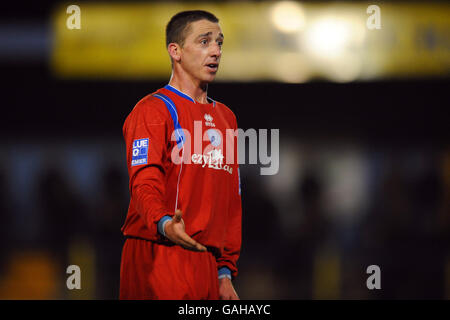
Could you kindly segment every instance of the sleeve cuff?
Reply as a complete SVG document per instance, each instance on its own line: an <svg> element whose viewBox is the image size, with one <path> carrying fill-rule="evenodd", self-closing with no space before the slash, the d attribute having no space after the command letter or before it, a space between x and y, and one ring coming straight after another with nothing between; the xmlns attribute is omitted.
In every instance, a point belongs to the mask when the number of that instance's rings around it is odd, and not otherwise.
<svg viewBox="0 0 450 320"><path fill-rule="evenodd" d="M226 277L230 279L231 281L231 278L232 280L231 273L230 269L226 267L223 267L218 270L218 278L221 279Z"/></svg>
<svg viewBox="0 0 450 320"><path fill-rule="evenodd" d="M171 216L165 215L158 221L157 226L158 232L165 237L165 234L164 229L165 225L168 221L172 220L172 218Z"/></svg>

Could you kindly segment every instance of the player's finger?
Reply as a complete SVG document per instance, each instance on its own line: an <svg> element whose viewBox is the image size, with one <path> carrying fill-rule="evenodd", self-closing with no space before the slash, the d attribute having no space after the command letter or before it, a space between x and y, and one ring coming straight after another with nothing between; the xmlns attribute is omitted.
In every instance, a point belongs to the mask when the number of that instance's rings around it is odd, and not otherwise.
<svg viewBox="0 0 450 320"><path fill-rule="evenodd" d="M179 235L180 237L180 239L184 244L186 246L193 250L198 251L206 251L206 247L205 247L190 237L185 233Z"/></svg>
<svg viewBox="0 0 450 320"><path fill-rule="evenodd" d="M199 251L197 248L192 246L192 245L185 243L181 244L180 245L180 246L187 250L194 251L196 252Z"/></svg>
<svg viewBox="0 0 450 320"><path fill-rule="evenodd" d="M181 239L180 239L178 243L181 246L185 249L194 251L198 251L196 247L197 246L195 246L191 243L185 241Z"/></svg>
<svg viewBox="0 0 450 320"><path fill-rule="evenodd" d="M203 252L207 251L207 248L199 243L197 241L196 248L197 250L201 252Z"/></svg>
<svg viewBox="0 0 450 320"><path fill-rule="evenodd" d="M180 222L182 218L182 211L178 209L175 212L175 214L173 218L175 221L176 222Z"/></svg>
<svg viewBox="0 0 450 320"><path fill-rule="evenodd" d="M184 238L180 238L180 240L185 247L190 249L195 250L197 249L197 242L194 240L188 237L189 238L186 238L182 237Z"/></svg>

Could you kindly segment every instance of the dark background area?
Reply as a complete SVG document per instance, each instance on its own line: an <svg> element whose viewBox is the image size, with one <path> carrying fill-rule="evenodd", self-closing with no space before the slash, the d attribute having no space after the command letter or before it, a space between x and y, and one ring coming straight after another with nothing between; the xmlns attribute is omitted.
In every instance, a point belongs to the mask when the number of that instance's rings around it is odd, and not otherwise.
<svg viewBox="0 0 450 320"><path fill-rule="evenodd" d="M445 146L448 142L448 128L449 82L447 78L437 79L397 79L369 82L359 82L342 84L316 81L299 85L270 82L236 83L215 83L210 86L210 95L230 106L233 111L239 115L239 126L245 128L255 127L254 116L258 117L258 128L282 128L289 131L320 138L356 137L373 145L388 144L410 145ZM134 106L138 98L146 95L165 85L167 82L141 81L124 81L60 80L53 78L45 64L2 64L4 76L3 89L8 121L0 129L6 133L16 130L20 124L39 134L52 136L58 129L58 135L74 132L78 135L121 135L121 127L130 110L129 106Z"/></svg>

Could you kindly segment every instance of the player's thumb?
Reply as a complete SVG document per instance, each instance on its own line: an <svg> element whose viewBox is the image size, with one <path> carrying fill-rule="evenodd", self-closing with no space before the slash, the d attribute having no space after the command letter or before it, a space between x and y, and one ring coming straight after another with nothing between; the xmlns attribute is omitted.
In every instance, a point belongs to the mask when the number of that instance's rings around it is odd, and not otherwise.
<svg viewBox="0 0 450 320"><path fill-rule="evenodd" d="M176 222L180 222L182 218L182 211L178 209L176 209L175 214L173 218L175 221Z"/></svg>

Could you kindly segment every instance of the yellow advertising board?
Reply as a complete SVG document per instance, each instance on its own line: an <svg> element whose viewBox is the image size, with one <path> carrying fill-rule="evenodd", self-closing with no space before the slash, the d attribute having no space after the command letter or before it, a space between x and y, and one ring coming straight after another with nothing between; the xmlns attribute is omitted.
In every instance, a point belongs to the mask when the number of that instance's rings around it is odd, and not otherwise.
<svg viewBox="0 0 450 320"><path fill-rule="evenodd" d="M341 82L382 78L448 76L450 72L450 3L383 3L375 4L347 2L319 2L272 1L268 2L166 3L116 3L79 3L79 28L68 28L74 13L68 10L69 4L55 7L52 17L53 45L51 65L55 75L64 78L137 79L168 79L170 75L170 62L165 46L165 27L171 16L182 10L202 9L214 13L220 20L220 24L225 36L222 59L218 75L218 81L275 81L299 83L315 79L325 79Z"/></svg>

